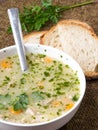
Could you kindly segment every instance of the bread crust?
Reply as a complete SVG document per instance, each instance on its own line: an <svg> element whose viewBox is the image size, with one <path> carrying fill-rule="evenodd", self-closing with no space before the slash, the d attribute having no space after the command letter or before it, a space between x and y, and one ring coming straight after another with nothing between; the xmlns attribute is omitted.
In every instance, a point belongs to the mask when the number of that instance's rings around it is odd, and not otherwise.
<svg viewBox="0 0 98 130"><path fill-rule="evenodd" d="M84 73L85 75L87 80L98 79L98 73L96 72L88 71L90 72L86 72Z"/></svg>
<svg viewBox="0 0 98 130"><path fill-rule="evenodd" d="M47 36L52 32L54 32L57 26L54 26L52 27L45 33L41 36L40 40L40 44L44 44L43 45L45 44L44 41Z"/></svg>
<svg viewBox="0 0 98 130"><path fill-rule="evenodd" d="M63 24L66 25L64 24L71 25L69 24L74 25L80 26L93 32L94 32L93 28L86 23L84 22L82 22L78 20L68 19L70 20L63 20L59 21L57 25Z"/></svg>
<svg viewBox="0 0 98 130"><path fill-rule="evenodd" d="M24 43L28 42L29 39L35 37L39 37L39 38L47 32L47 30L45 31L38 31L40 32L36 31L38 32L33 32L28 34L23 37ZM40 42L40 41L39 40L39 42Z"/></svg>
<svg viewBox="0 0 98 130"><path fill-rule="evenodd" d="M94 30L91 26L84 22L82 22L78 20L69 19L67 20L62 20L57 23L57 26L68 25L73 25L80 26L85 29L88 30L91 35L98 40L98 36L96 34Z"/></svg>

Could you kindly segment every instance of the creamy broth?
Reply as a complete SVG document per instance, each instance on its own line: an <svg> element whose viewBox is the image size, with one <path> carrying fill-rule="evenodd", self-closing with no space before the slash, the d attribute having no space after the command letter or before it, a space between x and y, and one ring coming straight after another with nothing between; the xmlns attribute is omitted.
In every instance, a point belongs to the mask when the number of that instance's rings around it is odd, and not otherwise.
<svg viewBox="0 0 98 130"><path fill-rule="evenodd" d="M62 63L62 62L42 54L35 54L29 53L27 56L27 60L29 68L27 72L23 73L22 73L17 55L16 55L0 60L0 119L13 122L29 124L42 122L49 121L59 116L60 116L68 111L72 108L79 98L80 92L80 88L79 90L80 83L77 74L77 72L75 72L66 64Z"/></svg>

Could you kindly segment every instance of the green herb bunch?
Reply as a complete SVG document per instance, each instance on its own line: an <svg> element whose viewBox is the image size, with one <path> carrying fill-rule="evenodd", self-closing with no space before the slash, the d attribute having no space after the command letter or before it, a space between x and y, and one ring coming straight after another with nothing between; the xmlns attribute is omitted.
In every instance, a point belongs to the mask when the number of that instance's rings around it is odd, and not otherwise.
<svg viewBox="0 0 98 130"><path fill-rule="evenodd" d="M61 17L61 12L66 11L64 10L69 10L69 9L78 7L83 6L89 4L91 4L95 2L94 0L88 0L88 1L77 4L71 5L62 6L58 5L54 5L52 4L52 0L42 0L41 2L41 6L37 5L33 5L28 7L24 7L22 14L20 11L20 20L22 28L22 30L26 32L27 33L32 31L35 30L39 31L43 26L47 26L48 22L52 23L54 24L58 22L58 21ZM9 27L8 30L9 33L11 33L11 27Z"/></svg>
<svg viewBox="0 0 98 130"><path fill-rule="evenodd" d="M28 103L29 105L29 99L27 94L24 93L16 97L12 104L15 111L22 110L26 110L27 108Z"/></svg>

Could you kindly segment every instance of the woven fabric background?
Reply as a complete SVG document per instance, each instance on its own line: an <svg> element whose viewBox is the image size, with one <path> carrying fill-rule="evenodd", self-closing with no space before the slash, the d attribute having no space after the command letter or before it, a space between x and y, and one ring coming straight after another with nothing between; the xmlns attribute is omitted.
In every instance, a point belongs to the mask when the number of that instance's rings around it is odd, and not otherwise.
<svg viewBox="0 0 98 130"><path fill-rule="evenodd" d="M78 111L72 119L72 120L67 123L66 125L59 129L60 130L98 130L98 81L97 79L95 80L91 80L87 81L87 87L85 95L80 107ZM23 6L25 6L36 3L39 4L41 4L41 0L0 0L0 49L14 44L14 42L12 34L7 34L7 29L9 25L9 21L7 13L7 9L9 8L16 7L20 9L21 11L23 8ZM98 3L93 4L89 5L88 5L73 9L65 11L63 14L63 18L61 19L77 19L87 23L92 26L92 27L97 35L98 35ZM77 3L84 1L86 0L53 0L53 3L56 4L65 5ZM42 30L48 29L53 25L49 24L48 27L43 28Z"/></svg>

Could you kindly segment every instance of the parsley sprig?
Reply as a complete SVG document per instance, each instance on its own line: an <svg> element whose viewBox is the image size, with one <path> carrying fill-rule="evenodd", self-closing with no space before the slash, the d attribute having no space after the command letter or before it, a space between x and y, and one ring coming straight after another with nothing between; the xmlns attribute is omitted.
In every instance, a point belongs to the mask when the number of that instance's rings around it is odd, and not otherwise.
<svg viewBox="0 0 98 130"><path fill-rule="evenodd" d="M15 111L22 110L26 110L27 108L28 103L29 105L29 99L27 94L24 93L16 97L14 101L12 103L13 107Z"/></svg>
<svg viewBox="0 0 98 130"><path fill-rule="evenodd" d="M54 5L52 4L52 0L42 0L41 2L41 6L39 5L33 5L28 7L24 7L23 10L23 12L20 12L20 18L22 29L23 31L27 33L32 31L35 30L39 31L43 26L47 26L48 21L49 22L54 24L58 22L58 21L61 17L61 13L66 10L67 10L78 7L94 3L96 1L94 0L89 0L81 3L70 5L63 6L59 5ZM13 32L11 31L11 27L8 28L8 33L9 33Z"/></svg>

